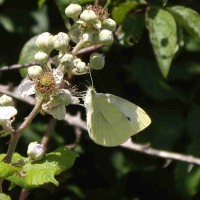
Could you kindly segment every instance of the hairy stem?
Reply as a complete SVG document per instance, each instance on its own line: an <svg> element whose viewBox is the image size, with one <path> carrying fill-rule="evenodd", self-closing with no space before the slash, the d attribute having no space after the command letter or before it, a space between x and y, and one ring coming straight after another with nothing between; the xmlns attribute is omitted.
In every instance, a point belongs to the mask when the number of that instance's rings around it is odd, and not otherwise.
<svg viewBox="0 0 200 200"><path fill-rule="evenodd" d="M29 116L26 117L24 121L20 126L14 133L15 134L11 135L11 139L9 143L9 147L7 153L7 154L4 160L6 163L10 163L14 152L16 148L18 141L22 134L24 129L31 123L34 118L38 113L40 109L41 105L43 101L43 98L40 98L36 103L35 107L33 109L29 115Z"/></svg>

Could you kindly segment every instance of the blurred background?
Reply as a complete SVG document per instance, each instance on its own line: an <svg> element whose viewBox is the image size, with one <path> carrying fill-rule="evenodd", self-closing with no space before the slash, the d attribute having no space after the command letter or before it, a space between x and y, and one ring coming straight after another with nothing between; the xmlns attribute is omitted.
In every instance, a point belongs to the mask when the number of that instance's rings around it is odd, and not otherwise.
<svg viewBox="0 0 200 200"><path fill-rule="evenodd" d="M185 32L179 29L181 45L174 58L167 78L163 77L158 67L149 36L148 30L144 25L144 11L138 13L136 25L131 13L127 15L121 27L125 35L117 34L113 46L100 48L98 52L105 53L106 65L102 70L92 72L95 87L98 92L111 93L126 99L142 107L151 116L152 123L147 129L131 138L135 143L144 144L150 144L153 148L185 154L190 154L200 158L200 45L195 39ZM46 185L38 189L33 190L28 194L29 199L58 200L77 200L81 199L94 200L144 200L151 199L174 200L187 199L196 200L200 199L200 168L195 165L189 173L189 164L173 161L169 166L165 167L166 160L132 151L121 147L109 148L98 146L90 140L86 131L82 130L81 141L74 149L80 156L71 170L57 177L60 183L59 187L52 185ZM69 3L78 1L60 0L54 0L38 1L43 6L38 7L38 2L34 0L25 1L0 0L0 65L5 66L19 63L20 53L24 45L30 38L47 31L53 34L63 31L67 32L63 18L63 10ZM27 145L33 141L40 141L51 117L39 115L24 133L17 148L18 153L26 156ZM62 145L73 143L75 139L74 128L63 121L58 121L47 151L51 151ZM21 73L17 70L0 73L0 84L15 87L21 82ZM33 107L23 102L15 101L19 112L14 125L18 126L29 113ZM200 13L200 2L196 0L168 0L167 6L179 5L189 7ZM86 84L91 78L87 75L72 77L72 85ZM86 117L84 108L80 106L69 106L66 110L74 116L79 110L84 121ZM119 0L106 1L100 1L100 5L108 4L108 9L111 14L113 8L123 2ZM0 152L5 154L9 138L0 138ZM17 187L10 191L6 185L6 192L15 200L21 189ZM159 0L148 0L149 5L156 6L162 6L165 1ZM132 41L127 42L126 38L132 34ZM92 1L81 1L82 4L94 3ZM81 56L87 60L90 53Z"/></svg>

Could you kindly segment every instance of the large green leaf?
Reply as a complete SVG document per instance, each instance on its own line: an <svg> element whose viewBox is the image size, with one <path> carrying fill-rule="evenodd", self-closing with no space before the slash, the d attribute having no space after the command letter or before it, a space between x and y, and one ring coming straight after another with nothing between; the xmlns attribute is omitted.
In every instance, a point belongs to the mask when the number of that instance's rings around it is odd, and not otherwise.
<svg viewBox="0 0 200 200"><path fill-rule="evenodd" d="M112 17L116 22L120 24L121 23L123 22L128 12L133 9L136 8L139 3L134 1L135 2L128 2L122 3L117 7L114 8L112 12Z"/></svg>
<svg viewBox="0 0 200 200"><path fill-rule="evenodd" d="M169 72L171 63L177 49L177 30L175 21L172 15L168 12L162 9L158 8L152 8L148 13L147 21L147 25L149 30L150 38L156 57L159 67L161 72L164 77L168 77L167 76Z"/></svg>
<svg viewBox="0 0 200 200"><path fill-rule="evenodd" d="M135 79L145 92L148 95L154 98L155 99L160 101L172 99L179 99L182 101L186 100L185 99L185 98L182 93L181 93L177 90L168 84L166 80L163 78L158 69L156 63L152 63L142 59L135 59L135 60L132 64L130 70L131 74L133 77Z"/></svg>
<svg viewBox="0 0 200 200"><path fill-rule="evenodd" d="M34 36L34 37L27 41L23 47L20 53L19 59L19 63L21 64L25 64L32 63L36 60L34 60L34 55L37 53L38 49L35 43L35 42L37 38L37 36ZM20 72L22 76L25 76L27 73L27 69L25 68L26 69L21 69Z"/></svg>
<svg viewBox="0 0 200 200"><path fill-rule="evenodd" d="M3 193L0 193L0 200L11 200L9 196Z"/></svg>
<svg viewBox="0 0 200 200"><path fill-rule="evenodd" d="M145 25L144 16L141 14L129 13L131 14L127 14L123 23L122 30L124 31L124 35L121 39L121 43L123 43L125 45L131 46L135 43L139 42L140 39L143 32L144 26ZM131 23L131 27L130 25Z"/></svg>
<svg viewBox="0 0 200 200"><path fill-rule="evenodd" d="M200 15L195 11L189 8L188 8L181 6L175 6L167 9L173 14L173 15L175 19L178 23L181 26L193 37L195 37L198 41L200 44Z"/></svg>
<svg viewBox="0 0 200 200"><path fill-rule="evenodd" d="M72 167L76 158L78 155L65 147L61 147L56 150L55 151L48 154L41 160L40 161L23 163L18 161L16 165L16 163L11 165L11 164L4 163L3 160L0 164L0 177L5 179L11 182L13 186L14 185L17 185L23 188L30 189L32 189L40 186L47 183L52 183L58 186L59 182L55 179L55 175L57 175L66 170ZM17 155L16 155L15 153L14 158L15 161ZM20 157L20 161L22 158L23 160L26 158Z"/></svg>

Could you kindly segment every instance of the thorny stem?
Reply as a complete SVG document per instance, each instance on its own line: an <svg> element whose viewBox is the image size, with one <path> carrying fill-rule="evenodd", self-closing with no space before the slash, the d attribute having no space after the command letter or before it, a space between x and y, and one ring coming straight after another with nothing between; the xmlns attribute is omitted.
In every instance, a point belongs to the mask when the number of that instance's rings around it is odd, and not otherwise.
<svg viewBox="0 0 200 200"><path fill-rule="evenodd" d="M11 139L9 143L9 147L7 153L7 154L4 160L6 163L10 163L14 152L16 148L18 141L22 134L24 129L31 123L34 118L38 113L40 109L41 105L43 101L43 100L42 96L36 103L35 106L29 115L29 116L26 117L24 121L20 126L14 133L15 134L11 135Z"/></svg>

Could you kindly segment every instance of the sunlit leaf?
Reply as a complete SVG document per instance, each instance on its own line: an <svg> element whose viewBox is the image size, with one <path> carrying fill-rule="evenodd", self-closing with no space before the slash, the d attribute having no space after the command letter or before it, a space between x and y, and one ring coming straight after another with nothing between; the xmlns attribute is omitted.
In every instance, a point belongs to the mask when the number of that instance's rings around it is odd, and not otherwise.
<svg viewBox="0 0 200 200"><path fill-rule="evenodd" d="M61 147L56 150L55 151L48 154L41 160L36 162L25 162L19 161L23 159L22 158L16 163L12 165L10 164L4 163L3 160L0 164L0 177L5 179L11 182L13 186L14 185L17 185L23 188L30 189L32 189L40 186L46 183L52 183L58 186L59 182L55 179L55 175L57 175L64 171L65 171L73 166L75 160L78 155L65 147Z"/></svg>
<svg viewBox="0 0 200 200"><path fill-rule="evenodd" d="M172 14L173 14L175 19L178 23L181 26L193 37L195 37L200 43L200 15L195 11L189 8L188 8L181 6L175 6L168 9Z"/></svg>
<svg viewBox="0 0 200 200"><path fill-rule="evenodd" d="M114 8L112 12L112 17L116 22L120 24L121 23L122 23L126 16L129 11L135 8L136 8L139 3L137 2L124 2L126 3L121 3L119 6Z"/></svg>
<svg viewBox="0 0 200 200"><path fill-rule="evenodd" d="M0 200L11 200L11 198L7 195L3 193L0 193Z"/></svg>
<svg viewBox="0 0 200 200"><path fill-rule="evenodd" d="M176 24L174 19L172 15L168 12L162 9L157 8L153 8L155 9L152 9L148 12L147 23L149 31L151 41L156 57L159 67L161 72L164 77L168 77L167 76L169 72L171 63L175 53L177 49L177 33Z"/></svg>

